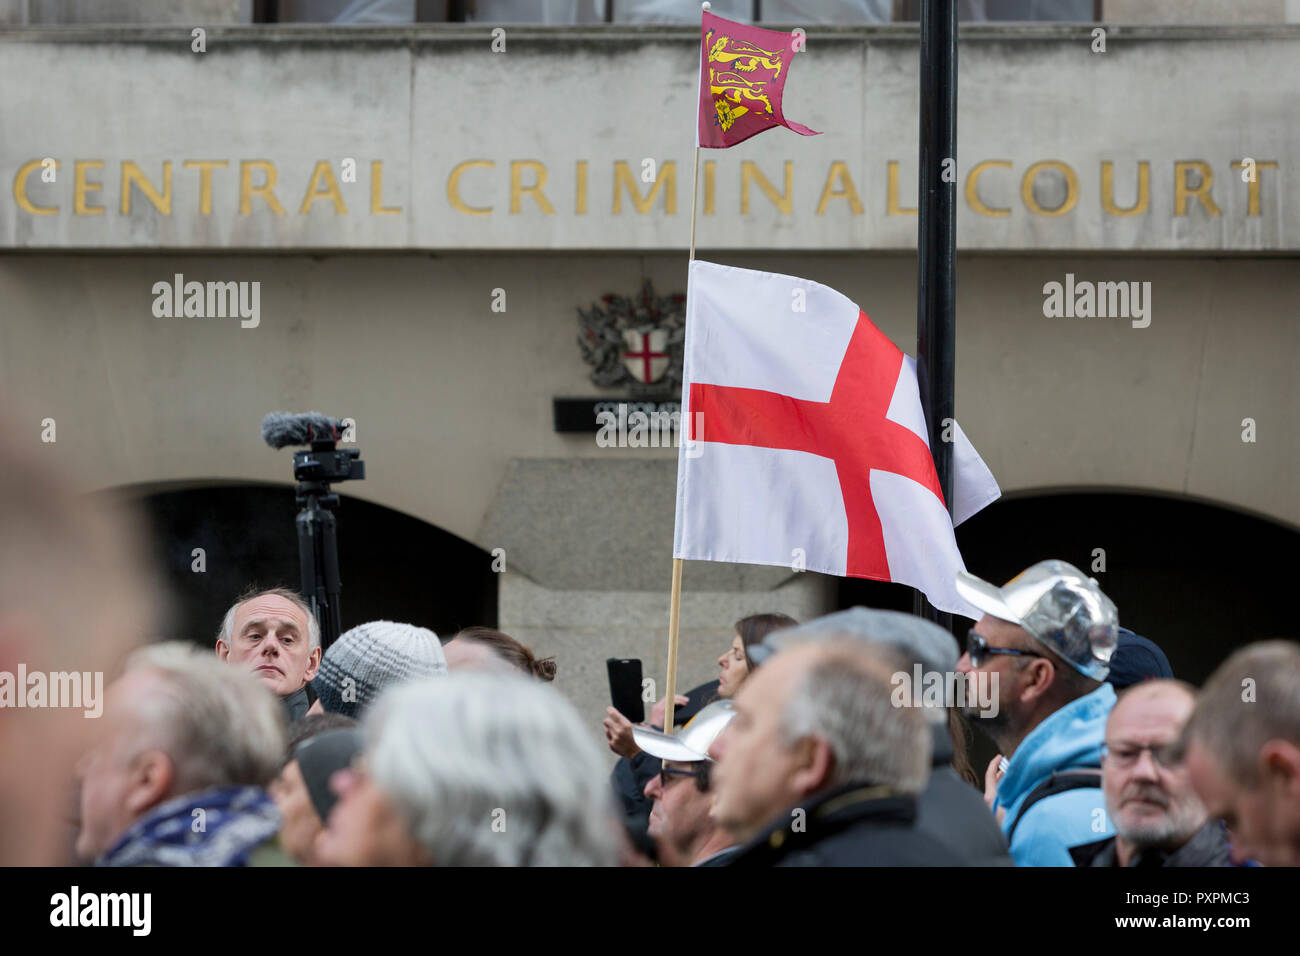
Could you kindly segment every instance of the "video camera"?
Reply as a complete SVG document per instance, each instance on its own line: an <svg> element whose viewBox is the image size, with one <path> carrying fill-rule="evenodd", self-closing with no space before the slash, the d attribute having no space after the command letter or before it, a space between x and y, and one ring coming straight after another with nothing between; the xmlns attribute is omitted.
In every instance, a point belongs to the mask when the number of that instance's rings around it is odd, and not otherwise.
<svg viewBox="0 0 1300 956"><path fill-rule="evenodd" d="M270 413L262 421L262 437L273 448L309 444L310 449L297 451L293 454L296 501L301 510L295 520L299 548L301 591L310 604L320 627L323 651L341 634L340 581L337 550L335 509L339 506L339 497L329 486L336 482L365 479L365 464L358 449L338 449L335 445L345 431L344 423L315 412L306 414Z"/></svg>

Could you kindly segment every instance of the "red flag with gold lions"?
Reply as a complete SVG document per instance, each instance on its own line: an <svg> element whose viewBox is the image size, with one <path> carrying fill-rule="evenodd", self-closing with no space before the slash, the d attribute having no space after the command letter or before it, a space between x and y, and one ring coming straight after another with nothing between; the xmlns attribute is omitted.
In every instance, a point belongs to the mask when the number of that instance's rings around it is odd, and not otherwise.
<svg viewBox="0 0 1300 956"><path fill-rule="evenodd" d="M782 111L781 97L790 65L795 55L794 35L762 29L734 22L703 12L699 113L697 129L698 146L709 148L727 148L775 126L784 126L802 135L818 135L817 131L785 118Z"/></svg>

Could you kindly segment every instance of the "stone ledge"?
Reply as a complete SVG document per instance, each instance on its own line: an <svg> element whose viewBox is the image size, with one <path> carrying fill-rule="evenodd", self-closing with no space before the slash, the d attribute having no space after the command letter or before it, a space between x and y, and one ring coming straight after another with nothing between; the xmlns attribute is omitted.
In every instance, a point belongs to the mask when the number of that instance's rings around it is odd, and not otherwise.
<svg viewBox="0 0 1300 956"><path fill-rule="evenodd" d="M498 26L509 29L509 40L526 40L572 53L577 48L665 42L691 42L700 32L695 25L632 24L556 26L484 22L465 24L431 24L388 26L337 26L330 24L278 24L204 25L209 43L217 39L228 45L273 47L294 44L322 46L399 46L417 50L422 46L482 46L487 32ZM1090 38L1092 29L1105 26L1109 43L1119 38L1133 42L1245 41L1267 39L1300 40L1300 24L1130 25L1101 21L1073 23L964 23L959 26L959 39L965 42L1000 42L1017 40L1038 44L1045 40L1080 41ZM191 26L116 24L91 25L75 24L63 26L6 26L0 29L0 42L18 42L175 45L182 38L188 43ZM915 22L865 25L812 25L806 29L810 37L838 43L858 41L919 41L919 25ZM771 24L782 29L788 24Z"/></svg>
<svg viewBox="0 0 1300 956"><path fill-rule="evenodd" d="M547 588L563 591L636 591L667 595L671 581L677 462L673 459L512 459L475 542L489 552L498 547L505 548L507 573L517 570ZM796 575L790 568L692 561L684 567L684 590L730 592L771 590Z"/></svg>

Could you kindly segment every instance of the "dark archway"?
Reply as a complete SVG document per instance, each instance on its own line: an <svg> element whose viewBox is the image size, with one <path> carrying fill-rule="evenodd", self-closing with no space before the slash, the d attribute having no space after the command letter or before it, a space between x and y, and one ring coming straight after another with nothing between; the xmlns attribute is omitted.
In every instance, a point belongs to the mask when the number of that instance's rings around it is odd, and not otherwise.
<svg viewBox="0 0 1300 956"><path fill-rule="evenodd" d="M1112 492L1052 492L1001 499L957 528L958 543L970 571L1000 585L1031 564L1048 557L1062 558L1094 576L1118 607L1121 624L1155 641L1165 651L1177 676L1199 685L1232 650L1249 642L1274 637L1295 638L1300 631L1300 614L1289 606L1300 568L1300 534L1272 522L1205 502L1143 494ZM896 585L844 579L839 586L839 606L859 604L911 611L911 591ZM1094 549L1104 549L1105 571L1094 570Z"/></svg>
<svg viewBox="0 0 1300 956"><path fill-rule="evenodd" d="M1165 652L1176 676L1199 686L1234 649L1257 640L1279 637L1295 639L1300 630L1300 615L1288 605L1300 566L1300 534L1263 519L1206 503L1184 499L1123 492L1049 492L1000 499L957 529L956 538L969 571L1000 585L1038 560L1060 557L1095 577L1118 608L1121 624L1156 642ZM863 605L911 612L912 589L889 583L841 579L838 595L840 607ZM997 748L981 733L971 737L968 757L979 780ZM954 632L964 647L966 618L954 618ZM1104 549L1105 571L1093 570L1097 548Z"/></svg>
<svg viewBox="0 0 1300 956"><path fill-rule="evenodd" d="M229 603L248 585L299 587L298 553L294 520L297 513L293 490L289 486L228 484L142 494L138 499L150 525L152 551L172 598L166 637L192 640L211 647ZM377 504L342 495L337 518L343 628L379 618L415 623L446 637L463 626L497 624L497 583L489 554L458 537L415 518ZM193 549L204 548L207 571L195 573Z"/></svg>

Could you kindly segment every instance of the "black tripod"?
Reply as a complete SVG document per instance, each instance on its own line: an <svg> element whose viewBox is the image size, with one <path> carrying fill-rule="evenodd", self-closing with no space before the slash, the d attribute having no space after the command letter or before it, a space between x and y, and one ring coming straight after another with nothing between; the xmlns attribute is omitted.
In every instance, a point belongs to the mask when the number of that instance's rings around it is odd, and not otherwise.
<svg viewBox="0 0 1300 956"><path fill-rule="evenodd" d="M309 602L320 626L322 649L328 649L341 632L340 592L341 588L337 547L335 510L339 504L339 496L330 489L330 482L365 478L365 468L358 449L337 450L333 436L325 440L312 439L310 451L294 452L294 474L297 481L296 500L301 510L295 520L299 550L302 594Z"/></svg>

